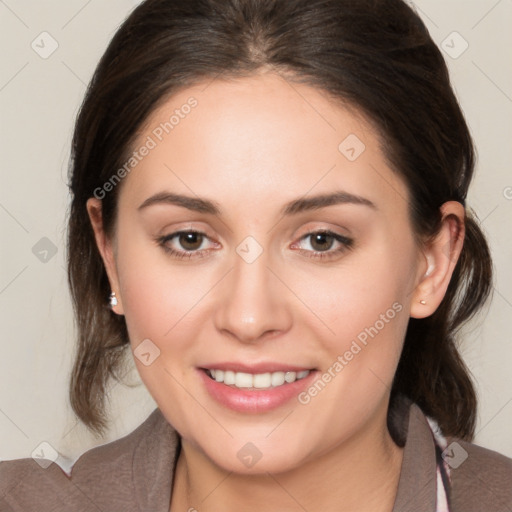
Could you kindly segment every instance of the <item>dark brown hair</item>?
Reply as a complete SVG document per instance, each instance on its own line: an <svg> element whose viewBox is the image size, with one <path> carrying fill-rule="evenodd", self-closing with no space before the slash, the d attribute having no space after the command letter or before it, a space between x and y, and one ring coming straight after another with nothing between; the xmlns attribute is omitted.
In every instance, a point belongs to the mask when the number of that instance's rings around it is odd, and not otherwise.
<svg viewBox="0 0 512 512"><path fill-rule="evenodd" d="M410 192L410 213L416 237L425 241L439 230L441 204L452 199L464 204L474 168L474 149L468 128L450 84L446 63L420 18L403 0L145 0L122 24L99 62L78 116L72 144L70 183L72 198L68 235L68 270L78 329L78 345L70 385L70 402L77 415L93 432L103 433L107 425L105 401L109 377L120 379L122 359L129 342L124 318L112 313L107 306L109 284L86 211L86 202L123 164L135 138L151 112L173 93L206 80L250 76L267 69L300 83L311 85L329 96L351 105L373 122L383 141L383 151L394 169L404 180ZM491 290L491 260L486 240L474 219L467 212L465 245L443 302L434 314L424 319L410 319L403 350L393 384L392 399L403 394L420 405L426 413L436 419L444 433L472 440L475 425L476 395L467 370L458 352L455 337L461 325L483 305ZM108 235L115 229L116 203L122 183L102 198L103 223Z"/></svg>

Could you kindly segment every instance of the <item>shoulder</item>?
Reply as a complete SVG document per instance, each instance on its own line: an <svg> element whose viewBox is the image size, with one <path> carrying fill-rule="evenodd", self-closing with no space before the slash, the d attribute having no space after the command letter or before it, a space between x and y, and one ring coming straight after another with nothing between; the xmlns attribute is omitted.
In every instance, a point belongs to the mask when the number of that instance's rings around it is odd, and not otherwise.
<svg viewBox="0 0 512 512"><path fill-rule="evenodd" d="M5 461L0 462L0 511L35 511L39 505L41 511L59 510L67 504L74 506L78 504L76 491L65 472L55 463L47 461L42 465L32 459ZM82 507L76 510L87 510Z"/></svg>
<svg viewBox="0 0 512 512"><path fill-rule="evenodd" d="M410 400L403 397L396 397L393 403L388 420L391 434L399 446L404 446L402 468L394 512L409 510L411 502L416 505L415 510L445 510L436 507L440 500L445 499L445 488L450 505L449 512L512 512L512 459L496 452L457 438L443 435L436 421L425 414L419 406ZM438 473L438 468L445 468L444 472Z"/></svg>
<svg viewBox="0 0 512 512"><path fill-rule="evenodd" d="M508 511L512 510L512 459L492 450L458 439L450 438L443 457L450 469L451 489L451 498L454 512L462 511L466 512L487 510L495 512Z"/></svg>
<svg viewBox="0 0 512 512"><path fill-rule="evenodd" d="M141 487L147 484L146 480L134 479L136 475L147 474L147 466L151 467L158 462L158 453L162 456L170 456L175 445L175 436L168 436L174 432L157 408L138 428L123 438L94 448L82 454L72 467L68 475L58 464L49 461L35 460L31 458L0 462L0 510L11 511L38 512L68 510L80 511L115 510L129 511L138 509L139 494L147 491Z"/></svg>

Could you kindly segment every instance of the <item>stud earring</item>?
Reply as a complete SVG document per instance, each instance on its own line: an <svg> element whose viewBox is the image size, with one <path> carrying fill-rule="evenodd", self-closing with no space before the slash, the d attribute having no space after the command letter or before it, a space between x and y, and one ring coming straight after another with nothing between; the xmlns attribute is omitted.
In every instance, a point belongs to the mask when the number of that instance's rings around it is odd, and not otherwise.
<svg viewBox="0 0 512 512"><path fill-rule="evenodd" d="M112 292L109 297L109 302L110 308L117 306L118 302L115 292Z"/></svg>
<svg viewBox="0 0 512 512"><path fill-rule="evenodd" d="M421 303L419 304L426 305L426 301L422 299L423 300L418 301Z"/></svg>

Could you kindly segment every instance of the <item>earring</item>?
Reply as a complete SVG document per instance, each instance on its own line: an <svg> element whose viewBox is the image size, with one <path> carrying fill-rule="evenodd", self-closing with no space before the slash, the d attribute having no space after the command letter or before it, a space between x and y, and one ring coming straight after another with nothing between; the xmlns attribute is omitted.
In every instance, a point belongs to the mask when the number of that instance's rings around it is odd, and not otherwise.
<svg viewBox="0 0 512 512"><path fill-rule="evenodd" d="M426 301L424 300L420 300L419 302L421 303L419 304L426 305Z"/></svg>
<svg viewBox="0 0 512 512"><path fill-rule="evenodd" d="M109 304L111 308L117 306L118 302L115 292L111 292L110 296L109 297Z"/></svg>

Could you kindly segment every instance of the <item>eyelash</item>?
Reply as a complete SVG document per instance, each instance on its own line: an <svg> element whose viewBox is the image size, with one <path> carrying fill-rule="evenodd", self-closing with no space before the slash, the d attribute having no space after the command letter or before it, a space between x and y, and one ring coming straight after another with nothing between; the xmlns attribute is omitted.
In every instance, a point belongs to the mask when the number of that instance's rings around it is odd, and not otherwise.
<svg viewBox="0 0 512 512"><path fill-rule="evenodd" d="M321 260L330 259L348 250L352 249L353 244L353 240L337 233L327 230L310 231L301 237L300 241L317 234L329 235L342 245L337 250L319 251L312 251L300 249L299 253L308 253L308 257ZM201 235L208 239L206 234L202 232L193 230L183 230L157 238L156 241L164 250L168 254L172 257L179 259L203 258L211 249L206 249L198 251L178 251L168 246L168 242L182 234L194 234Z"/></svg>

